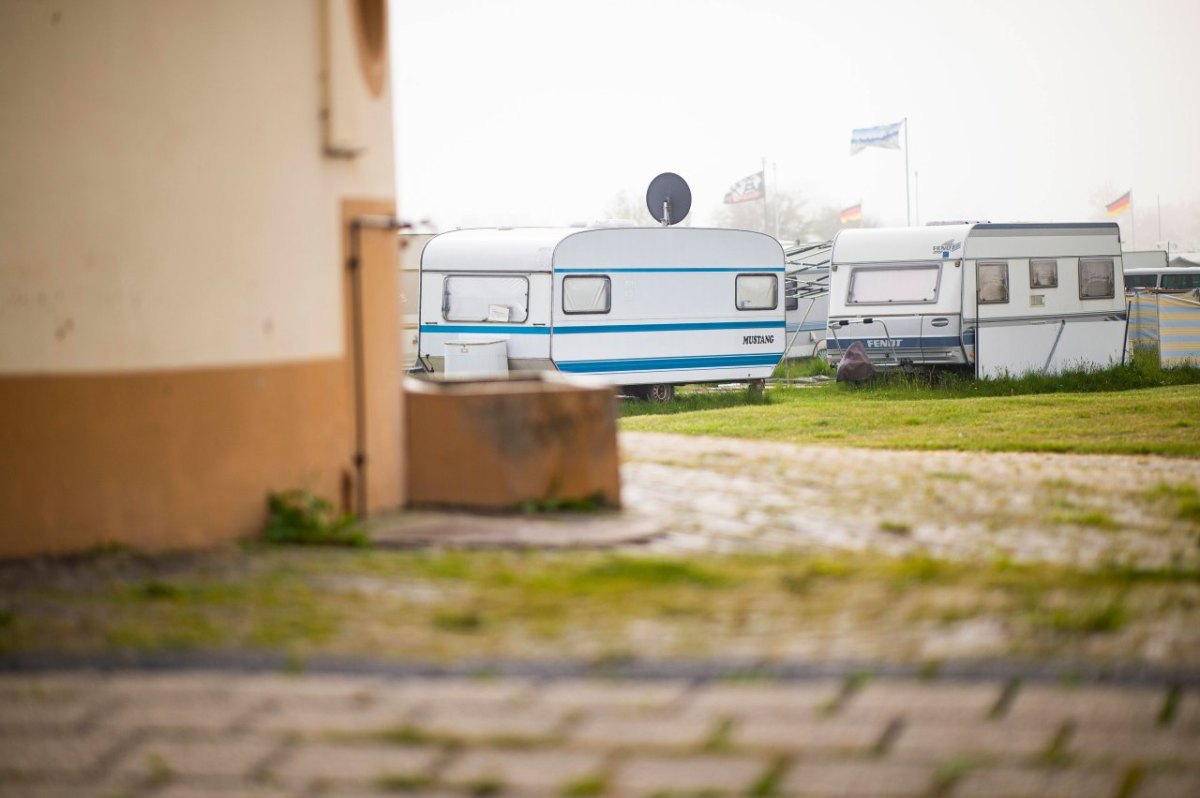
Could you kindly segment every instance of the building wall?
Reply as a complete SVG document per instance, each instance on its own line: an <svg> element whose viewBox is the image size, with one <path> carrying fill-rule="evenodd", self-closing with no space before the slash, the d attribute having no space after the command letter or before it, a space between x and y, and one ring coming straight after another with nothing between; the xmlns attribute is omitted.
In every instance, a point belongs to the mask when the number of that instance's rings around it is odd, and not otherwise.
<svg viewBox="0 0 1200 798"><path fill-rule="evenodd" d="M177 547L250 534L262 525L267 491L305 487L344 503L355 494L356 402L347 270L348 220L363 210L386 215L394 210L391 104L386 81L386 24L378 31L384 0L32 0L0 5L0 555L71 550L114 541L149 547ZM367 357L368 467L371 510L400 505L399 349L388 364L387 342L376 344ZM395 235L383 230L363 230L364 281L392 280L385 302L368 299L362 317L372 333L395 326Z"/></svg>

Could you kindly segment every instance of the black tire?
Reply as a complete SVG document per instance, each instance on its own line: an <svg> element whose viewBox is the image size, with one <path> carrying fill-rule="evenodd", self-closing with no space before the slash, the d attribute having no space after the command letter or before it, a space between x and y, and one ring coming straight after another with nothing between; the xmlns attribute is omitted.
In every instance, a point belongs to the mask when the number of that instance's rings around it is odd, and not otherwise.
<svg viewBox="0 0 1200 798"><path fill-rule="evenodd" d="M654 384L647 386L642 386L646 400L662 403L671 402L674 396L674 385L668 384Z"/></svg>

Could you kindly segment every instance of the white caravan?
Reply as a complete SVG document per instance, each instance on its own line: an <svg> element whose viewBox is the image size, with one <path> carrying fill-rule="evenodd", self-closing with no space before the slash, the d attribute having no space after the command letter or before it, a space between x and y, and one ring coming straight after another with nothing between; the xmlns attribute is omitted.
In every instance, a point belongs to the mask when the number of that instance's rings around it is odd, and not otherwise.
<svg viewBox="0 0 1200 798"><path fill-rule="evenodd" d="M675 384L765 380L782 357L785 341L782 289L785 268L782 247L771 236L740 230L654 227L581 229L509 228L453 231L441 234L426 244L421 261L420 361L428 371L445 371L445 353L472 341L503 341L508 368L515 370L551 370L591 376L658 400L670 398Z"/></svg>
<svg viewBox="0 0 1200 798"><path fill-rule="evenodd" d="M787 343L785 357L790 359L814 357L823 354L825 347L829 293L829 266L831 242L824 241L788 248L785 252L786 265L785 296Z"/></svg>
<svg viewBox="0 0 1200 798"><path fill-rule="evenodd" d="M1056 371L1079 366L1107 366L1123 359L1126 319L1121 248L1116 223L1028 224L965 223L921 228L843 230L833 240L827 357L835 366L851 343L860 340L877 369L915 365L972 367L977 377Z"/></svg>

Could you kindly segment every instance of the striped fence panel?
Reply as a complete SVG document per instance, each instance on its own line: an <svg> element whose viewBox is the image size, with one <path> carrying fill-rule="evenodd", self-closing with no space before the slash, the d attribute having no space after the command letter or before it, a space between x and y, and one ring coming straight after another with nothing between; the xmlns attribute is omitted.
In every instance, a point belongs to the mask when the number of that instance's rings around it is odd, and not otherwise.
<svg viewBox="0 0 1200 798"><path fill-rule="evenodd" d="M1158 329L1160 360L1163 366L1200 365L1200 300L1184 296L1160 294L1157 298Z"/></svg>

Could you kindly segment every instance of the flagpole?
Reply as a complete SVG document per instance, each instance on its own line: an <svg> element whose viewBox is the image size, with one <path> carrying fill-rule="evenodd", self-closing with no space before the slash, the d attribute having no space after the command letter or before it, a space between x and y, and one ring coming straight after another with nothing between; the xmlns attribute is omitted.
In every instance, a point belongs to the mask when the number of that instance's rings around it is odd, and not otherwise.
<svg viewBox="0 0 1200 798"><path fill-rule="evenodd" d="M919 225L919 172L914 171L914 212L917 225Z"/></svg>
<svg viewBox="0 0 1200 798"><path fill-rule="evenodd" d="M774 215L774 236L777 240L779 237L779 209L777 205ZM773 162L773 181L778 183L778 171L777 162Z"/></svg>
<svg viewBox="0 0 1200 798"><path fill-rule="evenodd" d="M909 188L909 156L908 129L907 116L904 119L905 143L904 147L905 153L906 198L906 225L911 227L911 211L910 202L911 196Z"/></svg>
<svg viewBox="0 0 1200 798"><path fill-rule="evenodd" d="M765 156L762 156L761 161L761 173L763 177L763 232L767 234L769 227L768 222L767 199L765 160Z"/></svg>
<svg viewBox="0 0 1200 798"><path fill-rule="evenodd" d="M1131 234L1130 249L1136 249L1136 234L1135 211L1135 207L1132 202L1132 194L1130 191L1130 197L1129 208L1131 215L1130 217L1131 221Z"/></svg>
<svg viewBox="0 0 1200 798"><path fill-rule="evenodd" d="M1156 194L1157 218L1157 241L1156 246L1161 244L1162 240L1161 225L1161 196Z"/></svg>

